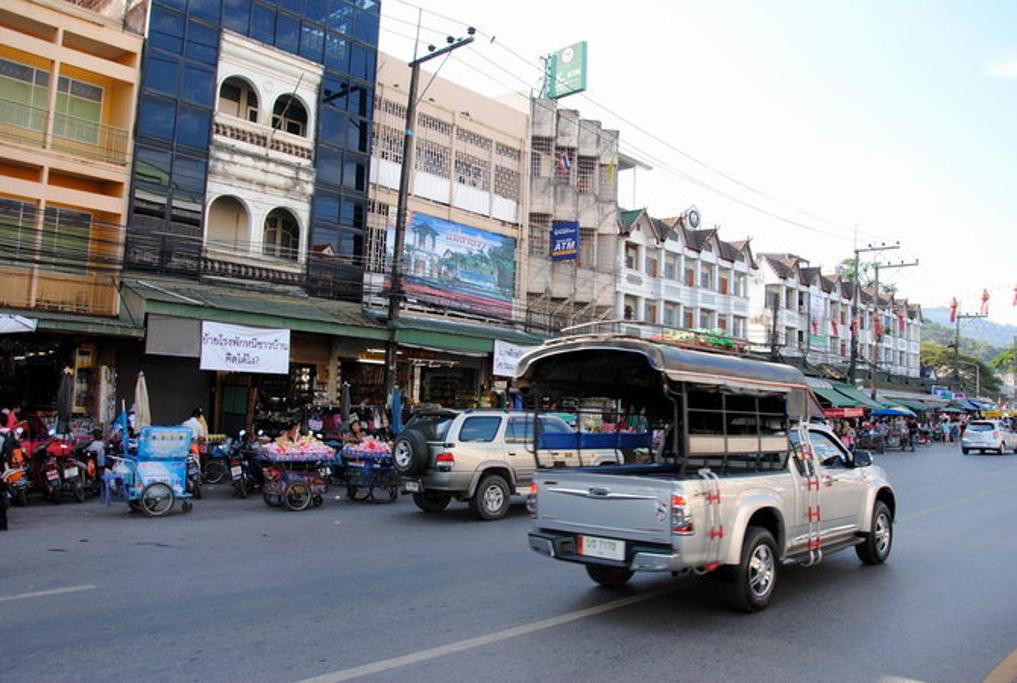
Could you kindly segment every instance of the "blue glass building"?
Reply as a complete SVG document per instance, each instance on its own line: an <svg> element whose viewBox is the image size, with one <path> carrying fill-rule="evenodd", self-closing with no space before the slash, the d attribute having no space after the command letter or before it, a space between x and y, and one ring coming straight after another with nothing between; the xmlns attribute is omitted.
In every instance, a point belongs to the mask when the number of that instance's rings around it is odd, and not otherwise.
<svg viewBox="0 0 1017 683"><path fill-rule="evenodd" d="M273 3L256 0L153 0L143 60L125 260L128 269L198 279L206 268L203 250L206 193L217 93L216 74L224 28L318 64L324 70L318 92L314 154L315 181L302 278L309 294L357 301L361 300L363 244L368 202L368 174L380 7L375 0L282 0Z"/></svg>

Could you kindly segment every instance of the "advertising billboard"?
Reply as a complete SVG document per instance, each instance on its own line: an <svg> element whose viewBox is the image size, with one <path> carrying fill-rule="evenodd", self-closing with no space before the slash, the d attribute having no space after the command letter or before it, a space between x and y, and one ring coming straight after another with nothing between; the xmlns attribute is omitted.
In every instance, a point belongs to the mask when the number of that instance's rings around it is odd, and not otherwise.
<svg viewBox="0 0 1017 683"><path fill-rule="evenodd" d="M579 245L579 221L553 221L551 229L551 261L577 260Z"/></svg>
<svg viewBox="0 0 1017 683"><path fill-rule="evenodd" d="M555 99L582 92L586 90L587 52L587 41L581 41L556 51L547 57L546 66L547 71L545 85L546 97Z"/></svg>
<svg viewBox="0 0 1017 683"><path fill-rule="evenodd" d="M512 315L516 276L516 239L414 211L408 219L402 259L403 287L408 297L481 314L508 318ZM389 235L389 244L394 244L394 234Z"/></svg>

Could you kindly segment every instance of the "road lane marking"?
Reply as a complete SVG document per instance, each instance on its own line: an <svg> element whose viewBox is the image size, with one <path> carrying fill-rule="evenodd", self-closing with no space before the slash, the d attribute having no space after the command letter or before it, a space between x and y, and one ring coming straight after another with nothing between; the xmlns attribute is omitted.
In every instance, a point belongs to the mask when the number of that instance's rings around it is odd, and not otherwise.
<svg viewBox="0 0 1017 683"><path fill-rule="evenodd" d="M303 680L298 683L335 683L382 672L465 651L545 630L651 599L676 590L678 584L627 597L531 623L452 643L321 675ZM955 507L960 504L976 500L983 497L1017 489L1017 484L986 491L967 497L954 499L948 504L901 517L897 521L910 521ZM1013 672L1017 673L1017 651L996 669L1001 669L1012 659ZM1010 678L986 679L985 683L1013 682L1014 676L1010 673Z"/></svg>
<svg viewBox="0 0 1017 683"><path fill-rule="evenodd" d="M980 493L965 497L952 499L949 503L929 509L901 517L896 521L903 522L910 521L953 508L960 504L977 500L981 498L1009 491L1017 490L1017 485L1011 485L981 492Z"/></svg>
<svg viewBox="0 0 1017 683"><path fill-rule="evenodd" d="M983 681L983 683L1012 683L1017 680L1017 650L1014 650L1001 662L995 667Z"/></svg>
<svg viewBox="0 0 1017 683"><path fill-rule="evenodd" d="M674 591L679 586L675 585L657 589L537 621L452 643L366 664L305 679L298 683L333 683L382 672L492 644L541 631L649 600Z"/></svg>
<svg viewBox="0 0 1017 683"><path fill-rule="evenodd" d="M85 591L97 589L95 585L80 585L61 588L19 594L8 596L0 596L0 602L5 602L23 599Z"/></svg>

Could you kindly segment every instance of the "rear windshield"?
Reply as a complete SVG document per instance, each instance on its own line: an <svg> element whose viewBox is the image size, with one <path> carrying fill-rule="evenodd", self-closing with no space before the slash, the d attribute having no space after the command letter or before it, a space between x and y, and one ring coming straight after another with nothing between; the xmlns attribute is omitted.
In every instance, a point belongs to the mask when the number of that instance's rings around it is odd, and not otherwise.
<svg viewBox="0 0 1017 683"><path fill-rule="evenodd" d="M423 434L426 440L431 441L444 441L449 428L453 420L453 416L441 415L415 415L405 425L406 429L412 429L418 431Z"/></svg>
<svg viewBox="0 0 1017 683"><path fill-rule="evenodd" d="M992 431L997 428L994 424L987 422L973 422L968 425L968 430L973 431Z"/></svg>

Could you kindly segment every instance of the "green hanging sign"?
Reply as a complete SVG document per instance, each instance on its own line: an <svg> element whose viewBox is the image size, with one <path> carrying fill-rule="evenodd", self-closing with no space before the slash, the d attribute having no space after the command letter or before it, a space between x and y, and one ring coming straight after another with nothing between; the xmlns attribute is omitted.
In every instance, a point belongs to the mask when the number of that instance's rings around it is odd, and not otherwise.
<svg viewBox="0 0 1017 683"><path fill-rule="evenodd" d="M581 41L552 53L547 58L545 80L545 96L552 99L556 99L585 91L587 83L587 41Z"/></svg>

